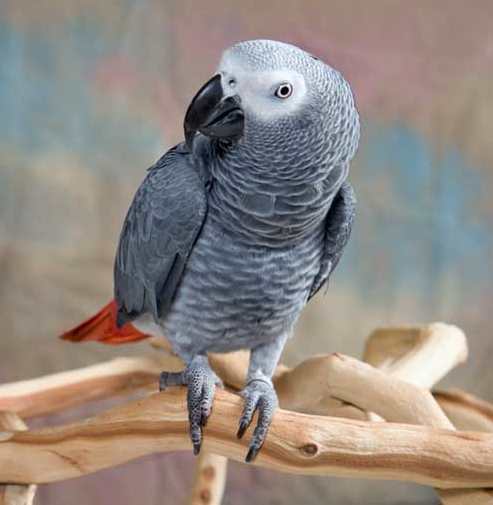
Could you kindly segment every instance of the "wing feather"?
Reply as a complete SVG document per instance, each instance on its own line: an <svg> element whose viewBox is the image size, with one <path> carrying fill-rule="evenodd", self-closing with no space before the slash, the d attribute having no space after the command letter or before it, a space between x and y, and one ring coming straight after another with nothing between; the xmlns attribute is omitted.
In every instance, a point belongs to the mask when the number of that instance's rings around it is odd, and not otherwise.
<svg viewBox="0 0 493 505"><path fill-rule="evenodd" d="M150 312L156 320L165 316L172 302L187 261L204 222L207 210L207 195L204 181L199 170L195 167L192 155L180 144L169 151L151 168L136 194L126 216L120 237L114 268L114 278L115 296L118 308L117 324L121 325L136 318L142 313Z"/></svg>
<svg viewBox="0 0 493 505"><path fill-rule="evenodd" d="M324 251L318 275L316 276L308 299L314 296L319 290L328 280L331 274L337 265L350 236L354 219L356 206L356 199L354 191L349 182L345 180L336 196L326 218L326 229Z"/></svg>

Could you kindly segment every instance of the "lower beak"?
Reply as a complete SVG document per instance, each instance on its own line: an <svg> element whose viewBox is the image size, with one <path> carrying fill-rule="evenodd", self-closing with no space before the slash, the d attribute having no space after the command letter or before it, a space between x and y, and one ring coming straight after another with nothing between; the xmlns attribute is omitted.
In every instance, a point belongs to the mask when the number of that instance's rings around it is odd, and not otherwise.
<svg viewBox="0 0 493 505"><path fill-rule="evenodd" d="M243 134L244 122L244 114L240 104L240 99L237 95L225 97L221 82L221 77L218 73L208 81L197 93L190 104L185 115L184 125L185 139L188 147L192 150L193 144L193 140L197 132L199 132L211 138L234 140L239 138Z"/></svg>

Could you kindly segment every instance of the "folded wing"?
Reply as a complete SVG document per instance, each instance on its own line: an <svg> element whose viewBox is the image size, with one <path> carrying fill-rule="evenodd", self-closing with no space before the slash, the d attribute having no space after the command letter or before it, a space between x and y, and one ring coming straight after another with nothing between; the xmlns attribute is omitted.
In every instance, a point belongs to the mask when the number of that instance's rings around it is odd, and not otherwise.
<svg viewBox="0 0 493 505"><path fill-rule="evenodd" d="M337 265L342 255L344 249L349 239L355 214L356 202L355 192L349 182L345 181L341 187L333 202L326 219L326 230L324 247L324 251L319 272L314 281L309 297L309 299L316 294L321 287L327 282L331 274Z"/></svg>
<svg viewBox="0 0 493 505"><path fill-rule="evenodd" d="M194 164L192 156L182 144L169 151L151 168L136 194L127 214L120 237L114 268L115 299L117 304L117 324L120 326L146 312L151 313L155 320L164 317L169 310L189 257L202 227L207 211L207 197L204 180Z"/></svg>

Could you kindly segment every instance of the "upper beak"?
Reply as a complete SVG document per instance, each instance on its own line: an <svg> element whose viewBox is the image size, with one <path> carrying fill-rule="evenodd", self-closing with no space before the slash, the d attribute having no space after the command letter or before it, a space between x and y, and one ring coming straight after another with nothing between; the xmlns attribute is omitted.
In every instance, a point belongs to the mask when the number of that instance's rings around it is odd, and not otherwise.
<svg viewBox="0 0 493 505"><path fill-rule="evenodd" d="M238 138L243 134L244 120L244 114L240 104L240 99L237 95L225 97L221 82L221 75L217 74L201 87L193 99L188 108L185 116L184 125L185 139L188 147L192 150L193 144L193 140L197 132L199 132L211 138L219 138L234 139Z"/></svg>

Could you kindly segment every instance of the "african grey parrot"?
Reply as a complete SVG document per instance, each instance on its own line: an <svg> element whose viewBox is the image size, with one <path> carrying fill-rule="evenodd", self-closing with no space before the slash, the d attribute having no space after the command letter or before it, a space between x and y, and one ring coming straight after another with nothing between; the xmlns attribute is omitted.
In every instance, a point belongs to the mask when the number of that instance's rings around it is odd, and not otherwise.
<svg viewBox="0 0 493 505"><path fill-rule="evenodd" d="M186 365L182 373L161 373L160 389L173 385L187 385L191 441L196 455L201 448L202 430L211 411L215 388L221 382L209 365L207 353L251 349L251 354L246 384L243 390L244 409L239 422L238 437L242 437L256 411L260 412L245 461L253 461L263 443L278 402L271 378L285 344L303 307L327 281L337 264L350 235L355 209L355 195L346 177L359 140L359 120L350 87L340 73L307 52L289 44L267 40L253 40L235 44L223 53L217 73L199 90L189 106L184 121L185 141L171 149L152 166L137 192L123 224L114 267L114 300L89 320L63 335L67 340L98 340L109 343L122 343L153 335L165 335Z"/></svg>

